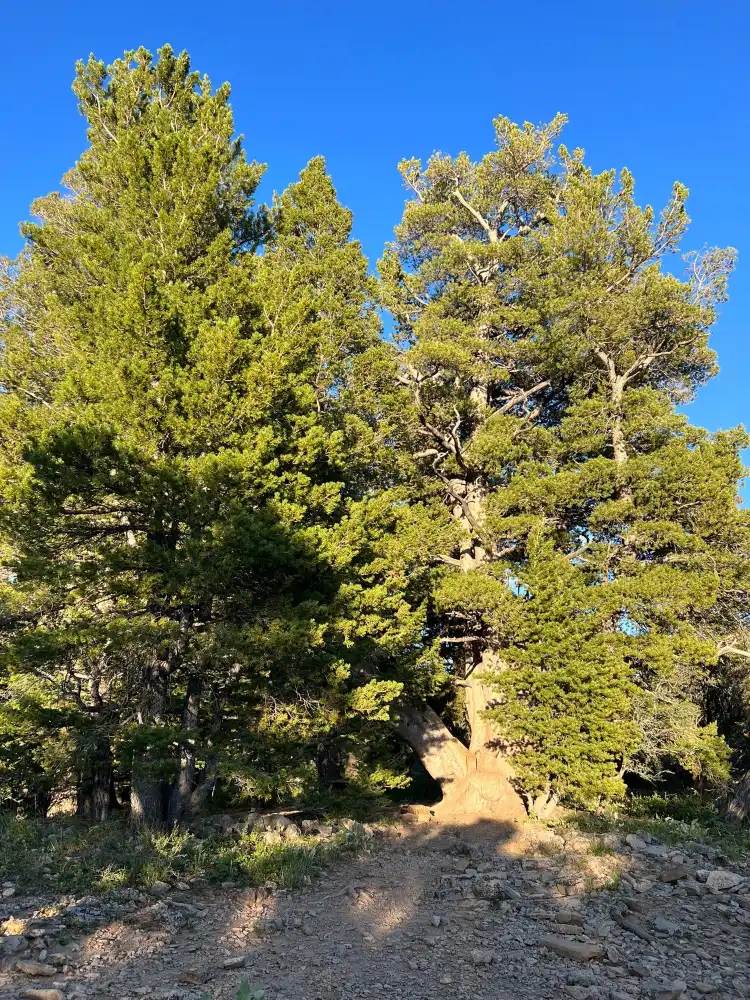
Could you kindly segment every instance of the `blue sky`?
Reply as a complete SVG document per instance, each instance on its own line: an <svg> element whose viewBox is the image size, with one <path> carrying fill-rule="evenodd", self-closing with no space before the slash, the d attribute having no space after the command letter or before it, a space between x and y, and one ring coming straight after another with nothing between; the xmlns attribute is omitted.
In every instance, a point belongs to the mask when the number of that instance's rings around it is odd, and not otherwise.
<svg viewBox="0 0 750 1000"><path fill-rule="evenodd" d="M29 0L5 5L0 17L0 254L14 255L20 248L18 221L28 217L32 199L55 188L84 146L84 128L70 90L74 61L93 52L106 62L141 44L153 49L167 41L190 52L194 66L217 83L231 81L236 122L250 156L269 164L263 196L290 183L310 157L324 154L341 198L355 213L355 230L373 264L400 216L405 195L395 168L400 158L465 149L478 158L492 146L492 118L501 113L517 120L544 121L560 109L570 116L565 143L583 146L594 169L628 166L635 175L639 200L661 207L675 178L689 185L692 226L688 247L729 244L739 250L739 265L713 339L722 371L689 408L691 420L713 429L750 421L747 404L750 361L750 209L748 161L750 154L750 7L739 0L633 0L626 4L571 0L567 3L423 0L317 0L224 1L218 5L192 0L106 4L89 0Z"/></svg>

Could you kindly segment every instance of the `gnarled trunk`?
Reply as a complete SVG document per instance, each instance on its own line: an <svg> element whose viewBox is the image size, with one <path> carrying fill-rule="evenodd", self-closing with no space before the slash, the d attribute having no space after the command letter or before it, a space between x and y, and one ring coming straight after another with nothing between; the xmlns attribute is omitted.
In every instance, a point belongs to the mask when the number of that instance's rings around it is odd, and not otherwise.
<svg viewBox="0 0 750 1000"><path fill-rule="evenodd" d="M491 745L489 731L480 715L476 715L477 728L472 730L472 742L468 748L448 729L434 710L426 705L416 706L411 705L401 708L396 728L400 736L414 749L427 771L440 785L443 798L435 809L441 819L466 822L481 818L503 821L520 821L526 816L522 799L512 786L510 769L500 752ZM483 685L477 685L472 694L473 704L478 706L487 695Z"/></svg>
<svg viewBox="0 0 750 1000"><path fill-rule="evenodd" d="M107 819L112 808L117 806L114 790L112 754L108 735L97 735L92 746L86 750L78 776L76 800L76 814L81 818L94 822L102 822Z"/></svg>
<svg viewBox="0 0 750 1000"><path fill-rule="evenodd" d="M725 815L728 821L736 823L740 823L748 819L750 815L750 771L743 776L734 789L725 809Z"/></svg>

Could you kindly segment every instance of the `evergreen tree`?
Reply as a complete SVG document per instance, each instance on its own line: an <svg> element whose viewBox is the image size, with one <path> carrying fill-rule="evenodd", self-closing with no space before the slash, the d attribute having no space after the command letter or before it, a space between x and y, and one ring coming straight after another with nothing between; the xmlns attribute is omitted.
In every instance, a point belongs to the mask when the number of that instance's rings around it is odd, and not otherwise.
<svg viewBox="0 0 750 1000"><path fill-rule="evenodd" d="M414 195L381 266L384 301L396 317L396 380L404 389L393 419L414 459L412 483L420 483L419 505L436 524L447 510L461 538L450 532L432 551L430 633L447 649L447 670L464 696L468 748L427 705L411 703L401 709L402 730L444 785L446 809L478 808L518 816L517 788L539 810L563 794L586 801L616 792L627 770L650 770L670 757L695 772L726 773L726 752L713 727L702 727L697 703L691 699L718 652L697 626L719 596L715 562L741 530L736 500L742 432L708 436L674 412L716 368L706 340L731 267L732 252L712 251L692 258L692 279L682 282L661 268L662 257L677 248L686 228L685 191L679 184L659 220L635 205L630 175L594 174L583 164L583 153L551 148L565 120L538 128L495 120L498 149L475 164L465 155L402 163L401 172ZM677 704L678 724L663 725L666 705Z"/></svg>
<svg viewBox="0 0 750 1000"><path fill-rule="evenodd" d="M102 819L110 808L113 759L132 780L131 802L135 818L176 821L211 788L229 732L247 729L267 705L323 670L326 620L339 584L322 555L326 536L346 495L346 429L338 405L350 358L377 336L364 257L350 238L351 215L338 204L321 160L314 161L268 213L250 211L262 167L247 163L233 125L227 85L216 90L166 47L155 61L142 49L106 67L92 59L78 66L74 90L89 124L89 147L67 179L68 196L49 195L33 207L39 222L25 227L26 249L6 277L2 414L6 535L12 548L13 588L24 608L9 617L6 662L14 677L32 673L44 688L40 696L72 704L85 813Z"/></svg>

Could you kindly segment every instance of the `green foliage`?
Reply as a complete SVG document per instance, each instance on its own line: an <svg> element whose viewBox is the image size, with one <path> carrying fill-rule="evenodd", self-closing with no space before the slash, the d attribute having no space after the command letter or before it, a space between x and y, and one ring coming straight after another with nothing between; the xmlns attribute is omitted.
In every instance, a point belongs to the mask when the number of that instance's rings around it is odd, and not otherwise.
<svg viewBox="0 0 750 1000"><path fill-rule="evenodd" d="M488 769L504 753L528 802L618 800L628 774L656 780L676 768L702 785L726 782L730 754L723 735L742 733L747 714L741 664L747 656L750 522L738 503L744 430L707 434L676 411L718 370L708 339L736 254L730 249L688 254L682 279L663 266L687 232L686 189L678 183L660 215L638 205L630 173L592 172L580 151L558 145L565 117L540 126L495 119L496 148L475 162L464 153L399 165L411 197L374 280L320 156L268 207L253 204L263 172L236 137L227 84L215 89L167 46L155 58L142 48L107 66L92 58L76 67L75 88L89 143L58 192L34 203L23 253L0 273L0 633L0 798L44 811L55 791L76 789L81 814L103 819L116 786L130 793L138 818L174 824L211 794L256 802L319 796L324 761L365 799L408 785L408 754L392 735L406 709L430 703L444 745L465 736ZM394 335L383 338L376 303L391 313ZM146 849L153 872L172 847ZM423 756L429 740L412 732L412 743Z"/></svg>
<svg viewBox="0 0 750 1000"><path fill-rule="evenodd" d="M299 887L340 856L363 849L364 843L355 836L340 833L325 842L304 837L292 842L270 845L254 835L236 839L220 836L201 839L191 833L139 830L117 818L92 827L75 820L46 821L23 819L0 813L0 877L31 887L46 886L52 891L79 895L125 887L149 888L156 881L174 882L199 880L217 885L228 879L242 886Z"/></svg>

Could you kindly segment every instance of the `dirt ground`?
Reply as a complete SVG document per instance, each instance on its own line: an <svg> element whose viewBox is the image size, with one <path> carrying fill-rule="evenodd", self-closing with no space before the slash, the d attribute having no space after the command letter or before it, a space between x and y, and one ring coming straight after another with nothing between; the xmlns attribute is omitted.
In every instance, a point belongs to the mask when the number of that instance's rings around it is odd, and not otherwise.
<svg viewBox="0 0 750 1000"><path fill-rule="evenodd" d="M685 1000L701 997L750 997L750 869L746 862L729 864L717 850L698 843L667 847L647 837L560 835L543 828L476 823L468 827L409 822L375 834L364 852L331 868L311 885L299 891L168 888L156 895L126 888L68 904L65 922L44 908L54 901L29 896L2 900L4 972L0 973L0 998L27 997L33 1000L148 997L157 1000L230 1000L244 981L267 1000L422 1000L453 997L489 1000L554 1000L562 994L578 998Z"/></svg>

